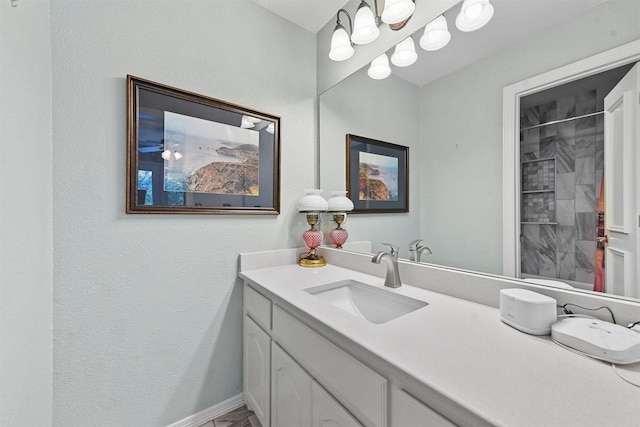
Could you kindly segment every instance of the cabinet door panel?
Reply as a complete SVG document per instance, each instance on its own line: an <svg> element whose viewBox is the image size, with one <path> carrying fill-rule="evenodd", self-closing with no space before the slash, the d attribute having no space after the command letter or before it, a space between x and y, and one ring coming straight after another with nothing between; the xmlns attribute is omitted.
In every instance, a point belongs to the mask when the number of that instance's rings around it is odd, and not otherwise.
<svg viewBox="0 0 640 427"><path fill-rule="evenodd" d="M273 311L272 334L275 341L293 357L307 372L345 407L360 420L368 426L375 427L387 427L387 383L386 379L339 348L280 308L274 305Z"/></svg>
<svg viewBox="0 0 640 427"><path fill-rule="evenodd" d="M270 427L270 369L271 361L270 346L271 340L269 335L265 332L245 314L244 319L243 380L244 397L248 407L253 410L263 427Z"/></svg>
<svg viewBox="0 0 640 427"><path fill-rule="evenodd" d="M288 354L273 342L272 347L272 425L277 426L290 426L305 427L311 425L311 389L312 379Z"/></svg>
<svg viewBox="0 0 640 427"><path fill-rule="evenodd" d="M354 427L363 426L357 420L316 382L313 380L312 389L312 418L312 427Z"/></svg>

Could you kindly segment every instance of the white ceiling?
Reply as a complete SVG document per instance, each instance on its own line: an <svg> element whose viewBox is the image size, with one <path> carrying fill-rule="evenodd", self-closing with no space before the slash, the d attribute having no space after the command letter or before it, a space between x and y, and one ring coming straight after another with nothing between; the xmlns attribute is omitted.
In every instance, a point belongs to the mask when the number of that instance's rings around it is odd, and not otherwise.
<svg viewBox="0 0 640 427"><path fill-rule="evenodd" d="M499 51L547 28L558 25L585 10L607 0L491 0L495 10L492 20L480 30L470 33L464 33L456 30L454 22L460 6L457 6L445 14L452 37L450 43L444 48L435 52L427 52L421 49L418 43L422 29L414 35L419 61L408 67L400 68L392 66L393 74L420 86L476 61L489 54ZM348 2L344 0L252 0L262 6L316 34L329 20L334 20L337 11ZM348 11L353 16L356 11Z"/></svg>
<svg viewBox="0 0 640 427"><path fill-rule="evenodd" d="M254 2L311 32L316 33L330 20L334 19L338 10L348 3L349 0L253 0Z"/></svg>

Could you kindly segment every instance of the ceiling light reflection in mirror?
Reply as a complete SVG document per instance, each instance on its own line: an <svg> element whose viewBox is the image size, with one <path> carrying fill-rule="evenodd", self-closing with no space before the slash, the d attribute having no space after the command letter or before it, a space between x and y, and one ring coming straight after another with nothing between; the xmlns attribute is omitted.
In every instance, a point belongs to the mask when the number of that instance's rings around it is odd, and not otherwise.
<svg viewBox="0 0 640 427"><path fill-rule="evenodd" d="M379 27L380 23L396 24L410 18L415 9L413 1L398 0L394 1L386 1L382 17L377 16L377 1L374 0L375 14L367 2L363 0L359 5L352 27L350 14L344 9L340 9L337 14L337 23L333 33L329 55L330 59L337 61L342 61L351 58L355 51L353 44L367 44L376 40L380 33ZM486 25L493 17L494 9L488 0L464 0L455 21L458 29L463 32L469 32L477 30ZM444 15L440 15L425 26L423 35L420 39L420 47L426 51L434 51L445 47L451 38L446 19ZM391 61L396 67L407 67L415 63L418 57L413 38L410 36L396 45ZM373 60L369 70L369 77L378 80L388 77L391 73L386 52ZM341 11L347 16L351 30L350 37L340 20Z"/></svg>

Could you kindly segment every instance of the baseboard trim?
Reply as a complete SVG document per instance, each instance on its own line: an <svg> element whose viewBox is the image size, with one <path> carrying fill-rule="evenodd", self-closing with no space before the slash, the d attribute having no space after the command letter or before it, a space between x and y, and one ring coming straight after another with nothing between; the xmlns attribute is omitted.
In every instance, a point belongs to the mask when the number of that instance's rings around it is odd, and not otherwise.
<svg viewBox="0 0 640 427"><path fill-rule="evenodd" d="M237 395L197 413L189 416L166 427L198 427L216 418L240 407L245 404L244 400L243 393Z"/></svg>

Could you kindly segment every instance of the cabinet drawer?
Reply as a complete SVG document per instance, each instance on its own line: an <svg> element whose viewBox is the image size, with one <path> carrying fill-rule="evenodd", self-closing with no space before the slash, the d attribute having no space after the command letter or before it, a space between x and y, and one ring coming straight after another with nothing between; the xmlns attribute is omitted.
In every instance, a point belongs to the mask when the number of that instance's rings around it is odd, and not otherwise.
<svg viewBox="0 0 640 427"><path fill-rule="evenodd" d="M456 427L454 424L432 409L402 390L392 387L391 394L391 401L392 427L412 427L417 426L450 427Z"/></svg>
<svg viewBox="0 0 640 427"><path fill-rule="evenodd" d="M383 427L387 426L387 380L343 351L275 305L273 311L273 338L286 350L325 388L346 408L364 424L368 426Z"/></svg>
<svg viewBox="0 0 640 427"><path fill-rule="evenodd" d="M254 321L267 331L271 331L271 315L272 305L270 300L259 293L245 283L244 288L244 308L247 314L249 314Z"/></svg>

